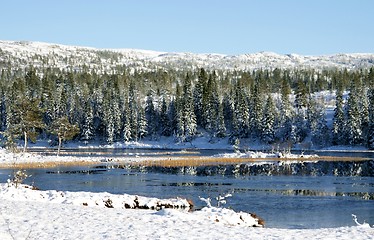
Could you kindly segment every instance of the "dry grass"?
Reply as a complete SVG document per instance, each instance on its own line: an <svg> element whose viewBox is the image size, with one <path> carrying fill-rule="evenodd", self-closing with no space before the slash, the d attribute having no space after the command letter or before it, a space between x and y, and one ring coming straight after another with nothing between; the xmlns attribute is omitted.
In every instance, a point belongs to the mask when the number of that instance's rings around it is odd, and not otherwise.
<svg viewBox="0 0 374 240"><path fill-rule="evenodd" d="M144 160L133 162L129 161L129 158L124 159L118 158L114 158L113 164L129 164L135 166L149 166L172 167L188 167L205 166L226 165L248 163L262 162L267 161L267 162L290 161L329 161L365 161L370 159L365 158L349 157L333 157L311 158L222 158L206 157L186 156L184 157L171 157L167 158L155 157L150 158L148 157ZM41 168L52 168L60 166L88 166L100 164L102 162L96 161L86 161L77 159L76 161L59 161L37 162L15 163L10 163L0 164L0 168L4 169L13 168L18 169Z"/></svg>
<svg viewBox="0 0 374 240"><path fill-rule="evenodd" d="M149 166L172 167L184 167L203 166L226 165L247 163L251 163L269 161L269 162L288 161L301 161L299 162L308 161L361 161L369 160L365 158L343 157L334 157L312 158L223 158L201 157L173 157L175 158L161 159L148 160L140 161L135 163L131 163L131 165L140 166Z"/></svg>

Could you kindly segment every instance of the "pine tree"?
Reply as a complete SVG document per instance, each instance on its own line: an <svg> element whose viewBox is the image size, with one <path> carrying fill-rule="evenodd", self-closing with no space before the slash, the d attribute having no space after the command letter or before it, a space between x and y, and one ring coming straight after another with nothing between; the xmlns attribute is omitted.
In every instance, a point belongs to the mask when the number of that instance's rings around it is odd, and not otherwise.
<svg viewBox="0 0 374 240"><path fill-rule="evenodd" d="M91 104L87 103L86 104L85 110L83 116L84 116L83 121L81 127L81 132L80 139L86 143L93 138L93 137L95 133L93 120L94 120L93 110L91 106Z"/></svg>
<svg viewBox="0 0 374 240"><path fill-rule="evenodd" d="M355 93L356 89L354 84L350 91L346 107L347 119L346 125L347 129L347 139L349 144L352 145L356 145L361 143L363 139L362 138L361 120L360 115L359 108L358 97Z"/></svg>
<svg viewBox="0 0 374 240"><path fill-rule="evenodd" d="M374 149L374 85L373 81L368 92L368 100L369 104L368 109L368 115L369 119L368 130L366 140L367 138L367 144L370 149Z"/></svg>
<svg viewBox="0 0 374 240"><path fill-rule="evenodd" d="M223 107L222 104L219 104L218 114L217 119L218 117L218 125L216 131L214 135L219 138L224 138L226 135L226 129L224 117L223 111Z"/></svg>
<svg viewBox="0 0 374 240"><path fill-rule="evenodd" d="M276 138L277 138L283 141L293 141L290 139L296 139L296 130L293 124L293 120L294 114L289 97L291 91L290 88L289 83L286 79L286 77L283 78L281 89L281 100L279 108L280 108L280 117L278 121L278 125L277 127L278 131L276 133Z"/></svg>
<svg viewBox="0 0 374 240"><path fill-rule="evenodd" d="M128 142L132 140L133 139L132 136L131 126L130 115L130 111L128 107L128 101L124 109L124 115L123 122L124 120L123 127L123 138L124 142Z"/></svg>
<svg viewBox="0 0 374 240"><path fill-rule="evenodd" d="M128 111L127 120L131 130L131 139L135 139L137 142L138 136L138 126L137 122L139 118L138 116L139 112L139 108L137 102L136 94L135 85L134 81L131 81L129 87L128 92Z"/></svg>
<svg viewBox="0 0 374 240"><path fill-rule="evenodd" d="M5 84L3 78L4 77L1 77L0 82L0 132L4 131L6 127L6 95ZM1 141L1 137L0 139Z"/></svg>
<svg viewBox="0 0 374 240"><path fill-rule="evenodd" d="M264 142L269 144L274 143L275 139L275 114L276 116L274 103L272 98L271 95L269 95L266 102L263 112L261 123L261 140Z"/></svg>
<svg viewBox="0 0 374 240"><path fill-rule="evenodd" d="M333 122L332 137L332 143L335 145L339 145L343 144L343 146L346 142L346 137L345 116L344 111L343 92L339 88L336 92L336 106L334 112Z"/></svg>
<svg viewBox="0 0 374 240"><path fill-rule="evenodd" d="M145 115L148 125L147 133L153 137L155 138L157 134L157 125L159 124L158 122L157 115L153 102L152 92L148 92L146 102L145 111Z"/></svg>
<svg viewBox="0 0 374 240"><path fill-rule="evenodd" d="M40 80L36 73L36 72L35 68L31 67L26 73L25 77L25 81L27 90L26 93L27 97L31 100L35 100L40 98Z"/></svg>
<svg viewBox="0 0 374 240"><path fill-rule="evenodd" d="M56 92L56 87L55 83L56 79L55 78L57 77L48 71L46 71L42 79L42 86L41 101L40 106L43 110L43 121L48 125L50 124L55 116L54 108L55 104L55 99L54 95Z"/></svg>
<svg viewBox="0 0 374 240"><path fill-rule="evenodd" d="M198 80L196 84L193 92L194 104L194 110L195 112L197 125L202 126L204 125L204 118L203 113L204 105L203 100L204 92L206 91L207 83L208 76L204 68L201 68L199 73Z"/></svg>
<svg viewBox="0 0 374 240"><path fill-rule="evenodd" d="M11 114L12 118L9 123L7 130L7 135L12 139L22 136L24 137L24 147L23 151L25 152L27 150L27 146L28 140L35 142L38 135L38 130L42 130L45 126L42 120L41 112L38 106L38 102L34 100L35 101L30 101L24 97L21 97L13 106L13 113Z"/></svg>
<svg viewBox="0 0 374 240"><path fill-rule="evenodd" d="M233 129L231 139L234 140L237 138L241 138L248 137L249 135L249 115L250 117L249 111L248 102L246 94L241 86L241 85L238 81L235 87L234 102L234 108L232 124L233 124Z"/></svg>
<svg viewBox="0 0 374 240"><path fill-rule="evenodd" d="M296 142L302 142L307 135L307 124L305 120L306 118L306 114L308 102L307 92L305 84L300 78L297 83L297 86L295 96L295 104L296 114L294 122L295 130L295 137L294 137Z"/></svg>
<svg viewBox="0 0 374 240"><path fill-rule="evenodd" d="M56 135L58 138L58 151L57 155L59 155L63 140L64 141L65 141L73 139L79 132L79 128L77 124L71 124L66 116L57 119L52 122L50 130L52 134Z"/></svg>
<svg viewBox="0 0 374 240"><path fill-rule="evenodd" d="M262 128L261 123L263 110L262 103L263 102L262 95L260 92L259 87L259 80L256 80L253 86L250 97L250 117L249 122L251 135L254 139L255 138L261 137L261 132Z"/></svg>
<svg viewBox="0 0 374 240"><path fill-rule="evenodd" d="M321 147L325 147L329 145L330 143L330 132L327 126L326 113L323 102L319 104L317 104L314 100L310 99L309 102L311 102L309 108L310 108L309 112L311 112L311 116L309 118L309 123L311 135L311 139L314 145Z"/></svg>
<svg viewBox="0 0 374 240"><path fill-rule="evenodd" d="M217 85L216 80L216 74L214 71L209 77L208 83L206 89L203 99L203 108L204 128L209 132L213 133L217 130L218 126L218 114L220 102L219 101Z"/></svg>
<svg viewBox="0 0 374 240"><path fill-rule="evenodd" d="M231 131L233 128L233 123L232 125L234 110L234 105L232 95L233 95L231 89L230 92L225 93L223 97L222 104L224 120L226 128Z"/></svg>
<svg viewBox="0 0 374 240"><path fill-rule="evenodd" d="M192 140L196 133L197 128L196 119L193 106L192 87L191 80L189 76L190 75L187 75L184 83L183 90L183 103L182 112L183 116L181 116L183 120L184 139L188 142Z"/></svg>
<svg viewBox="0 0 374 240"><path fill-rule="evenodd" d="M161 135L164 136L170 136L171 134L170 120L169 117L168 110L165 98L163 98L162 101L160 116L160 121Z"/></svg>
<svg viewBox="0 0 374 240"><path fill-rule="evenodd" d="M137 141L138 139L140 140L147 135L148 131L147 133L148 125L147 120L145 116L144 109L142 107L138 107L139 111L137 117L138 117L137 122Z"/></svg>

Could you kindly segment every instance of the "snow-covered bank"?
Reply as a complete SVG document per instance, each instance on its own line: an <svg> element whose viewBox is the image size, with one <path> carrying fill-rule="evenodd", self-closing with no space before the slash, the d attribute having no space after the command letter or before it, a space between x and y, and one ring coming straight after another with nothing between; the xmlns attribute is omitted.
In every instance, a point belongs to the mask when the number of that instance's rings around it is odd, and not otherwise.
<svg viewBox="0 0 374 240"><path fill-rule="evenodd" d="M183 211L174 209L185 209L191 207L190 202L185 199L178 198L174 199L160 199L143 197L124 194L122 195L106 193L76 192L65 192L52 190L46 191L34 190L31 186L19 184L17 188L12 182L0 185L1 215L0 224L0 238L5 239L10 238L17 239L22 236L28 238L44 236L46 228L55 224L50 215L44 211L50 212L55 216L67 211L67 213L61 215L62 218L69 218L77 212L83 214L74 221L78 224L71 224L70 220L62 226L68 224L67 229L86 224L86 221L95 223L100 219L111 222L113 226L117 228L121 225L123 229L113 234L121 234L116 237L140 236L149 229L142 230L141 227L134 231L133 226L155 223L147 226L152 229L152 234L155 234L158 230L162 232L160 236L168 237L169 232L173 233L174 237L178 236L175 232L175 228L179 231L184 228L188 228L189 222L199 222L203 225L216 225L219 227L239 227L243 228L252 227L262 227L263 222L253 215L243 212L235 212L231 209L219 208L208 206L199 211ZM101 235L92 235L92 229L88 228L72 234L83 234L83 239L96 239L112 234L111 229L104 230L109 232L103 232L100 226L97 226L100 230ZM101 216L107 214L111 215L114 211L117 219L121 214L121 218L132 218L131 224L123 225L123 221L117 222L110 218ZM59 232L52 231L45 237L66 238L67 232ZM14 231L13 227L18 224L13 222L21 217L24 218L24 222L29 223L17 227L17 229L24 229L24 231ZM174 223L174 227L169 229L159 226L171 219ZM33 210L39 211L38 216L49 215L45 218L36 217L34 216L30 217L30 213L34 215ZM137 210L140 212L132 211L130 208L152 209L152 211L148 210ZM10 207L17 207L22 211L9 211ZM32 206L32 209L26 212L25 208ZM51 230L61 227L60 223ZM39 225L45 225L40 229L38 230ZM161 209L161 211L155 211L155 209ZM111 209L121 210L123 211L116 211ZM148 239L152 236L148 234ZM69 240L71 236L69 232Z"/></svg>
<svg viewBox="0 0 374 240"><path fill-rule="evenodd" d="M41 202L48 202L64 204L71 204L81 206L109 208L136 209L150 209L157 210L167 208L190 209L193 205L186 199L181 198L169 199L159 199L125 194L117 195L104 192L102 193L76 192L65 192L53 190L45 191L36 190L31 186L21 184L17 188L13 182L9 182L6 184L0 184L0 197L9 200L23 200Z"/></svg>
<svg viewBox="0 0 374 240"><path fill-rule="evenodd" d="M371 239L374 234L374 229L367 224L349 227L318 229L285 229L255 228L237 224L239 214L227 209L209 208L191 213L172 209L165 209L160 211L94 207L87 207L80 204L76 205L72 204L62 203L60 197L56 196L57 192L40 192L48 198L37 197L37 190L34 197L31 189L7 189L6 185L2 183L0 201L0 239L105 239L231 239L350 239ZM87 200L93 193L64 193L71 196L75 195Z"/></svg>
<svg viewBox="0 0 374 240"><path fill-rule="evenodd" d="M42 164L75 163L88 163L86 164L94 163L107 162L108 159L99 155L91 155L88 153L84 156L69 156L63 155L59 156L53 155L42 155L35 153L24 152L14 153L0 147L0 166L10 167L15 164L19 164L40 163L42 168ZM269 153L248 151L244 153L224 153L211 156L207 156L204 158L220 158L224 159L233 158L241 159L245 158L258 159L272 159L276 158L297 159L313 160L319 157L316 155L295 154L278 152L276 153ZM130 154L110 157L110 161L125 163L129 163L143 161L152 159L153 160L161 160L170 159L169 155L167 159L163 156L168 154L164 152L159 153L155 152L153 156L142 156L142 153ZM193 154L198 155L199 152L184 151L183 148L180 153L187 155ZM196 158L202 159L205 157L196 156ZM143 144L142 147L147 146ZM152 149L154 149L154 145Z"/></svg>
<svg viewBox="0 0 374 240"><path fill-rule="evenodd" d="M0 166L2 165L6 167L10 167L15 164L36 163L44 164L45 163L74 163L80 165L77 163L94 163L102 161L104 159L101 157L79 157L79 158L72 156L46 156L38 154L25 152L27 153L19 152L21 153L14 153L0 147Z"/></svg>
<svg viewBox="0 0 374 240"><path fill-rule="evenodd" d="M231 153L217 154L212 157L225 158L265 158L272 158L270 159L276 158L297 159L317 159L320 157L319 156L315 154L312 155L298 154L284 153L280 152L272 153L256 152L250 151L248 152L240 153Z"/></svg>

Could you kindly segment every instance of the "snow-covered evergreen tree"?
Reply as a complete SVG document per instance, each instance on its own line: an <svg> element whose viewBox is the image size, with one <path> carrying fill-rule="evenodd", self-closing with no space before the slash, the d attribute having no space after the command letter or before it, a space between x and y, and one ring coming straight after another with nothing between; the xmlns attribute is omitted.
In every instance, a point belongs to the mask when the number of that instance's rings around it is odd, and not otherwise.
<svg viewBox="0 0 374 240"><path fill-rule="evenodd" d="M230 92L226 92L223 96L222 104L224 120L226 128L231 131L232 131L233 127L233 123L232 125L233 120L234 108L233 95L231 90Z"/></svg>
<svg viewBox="0 0 374 240"><path fill-rule="evenodd" d="M162 102L160 114L160 123L161 135L164 136L170 136L172 131L171 132L170 121L168 111L167 102L166 104L165 96L162 100Z"/></svg>
<svg viewBox="0 0 374 240"><path fill-rule="evenodd" d="M216 75L214 71L212 74L210 74L209 78L203 98L203 112L204 126L207 131L213 133L217 131L219 122L218 114L220 102L219 101L217 85L216 80Z"/></svg>
<svg viewBox="0 0 374 240"><path fill-rule="evenodd" d="M81 135L80 139L86 142L92 139L95 133L93 119L94 119L93 110L90 104L88 103L86 103L86 107L84 108L85 110L83 114L84 118L83 117L83 122L81 126Z"/></svg>
<svg viewBox="0 0 374 240"><path fill-rule="evenodd" d="M308 128L306 120L307 118L307 113L308 100L306 87L304 82L300 79L299 79L297 83L297 86L295 94L295 100L294 107L296 111L295 113L296 115L294 119L294 123L293 124L295 128L294 130L294 134L295 134L294 138L295 143L299 143L303 141L307 135L308 133Z"/></svg>
<svg viewBox="0 0 374 240"><path fill-rule="evenodd" d="M137 120L137 140L141 140L143 138L147 135L148 131L147 132L148 127L147 118L146 120L144 109L141 107L139 107L139 111L137 117L138 117Z"/></svg>
<svg viewBox="0 0 374 240"><path fill-rule="evenodd" d="M356 89L355 85L352 84L348 98L346 108L347 119L346 123L347 133L347 140L350 145L356 145L362 143L363 137L362 135L361 120L358 98L356 94Z"/></svg>
<svg viewBox="0 0 374 240"><path fill-rule="evenodd" d="M222 138L226 136L226 129L224 117L223 111L223 107L222 104L219 104L218 114L217 119L218 117L218 125L214 135L219 138Z"/></svg>
<svg viewBox="0 0 374 240"><path fill-rule="evenodd" d="M138 122L139 118L138 115L140 111L139 110L140 106L138 106L137 101L138 101L136 95L135 84L132 80L129 85L128 94L128 102L127 100L128 108L128 113L126 116L126 118L130 127L131 131L131 139L138 141Z"/></svg>
<svg viewBox="0 0 374 240"><path fill-rule="evenodd" d="M261 140L266 143L270 144L274 142L275 140L275 118L276 114L275 111L275 106L272 98L270 94L267 98L267 100L264 108L263 111L261 123Z"/></svg>
<svg viewBox="0 0 374 240"><path fill-rule="evenodd" d="M336 98L335 103L336 101L334 112L333 122L332 137L332 142L334 145L338 145L345 144L346 142L346 131L345 118L344 107L343 94L342 90L338 89L336 92Z"/></svg>
<svg viewBox="0 0 374 240"><path fill-rule="evenodd" d="M194 109L196 117L196 121L199 126L203 126L204 122L203 111L204 107L203 96L205 91L206 91L208 75L205 70L204 68L201 68L198 76L198 80L195 86L193 93L194 105Z"/></svg>
<svg viewBox="0 0 374 240"><path fill-rule="evenodd" d="M283 78L281 89L281 96L279 110L280 108L280 117L278 121L277 131L276 134L276 138L282 141L290 141L294 142L296 139L296 129L294 125L293 124L294 112L289 98L290 92L290 87L288 82L285 77Z"/></svg>
<svg viewBox="0 0 374 240"><path fill-rule="evenodd" d="M256 138L261 137L262 128L261 123L263 111L262 102L263 104L262 94L260 93L259 86L259 81L255 81L255 82L250 95L250 106L249 104L250 109L249 122L249 126L251 134L250 135L254 138Z"/></svg>
<svg viewBox="0 0 374 240"><path fill-rule="evenodd" d="M145 115L148 125L147 133L154 138L156 137L158 128L157 127L159 123L158 120L157 112L156 111L153 102L153 97L151 92L148 92L146 101L145 110Z"/></svg>
<svg viewBox="0 0 374 240"><path fill-rule="evenodd" d="M247 95L241 85L240 82L237 82L235 87L234 100L234 108L232 124L233 124L233 129L231 138L235 139L236 138L241 138L248 137L249 135L249 118L250 116L248 103L248 99Z"/></svg>
<svg viewBox="0 0 374 240"><path fill-rule="evenodd" d="M192 92L192 86L190 77L187 75L184 83L183 90L183 99L182 112L183 116L181 116L183 120L184 139L187 141L191 141L195 135L197 130L196 117L194 111L193 99Z"/></svg>
<svg viewBox="0 0 374 240"><path fill-rule="evenodd" d="M329 145L331 140L330 133L329 129L328 129L324 105L324 102L320 103L314 102L316 101L311 99L308 101L313 102L310 105L311 110L308 110L312 113L309 120L311 139L313 145L321 147L325 147Z"/></svg>
<svg viewBox="0 0 374 240"><path fill-rule="evenodd" d="M123 111L124 111L123 116L123 131L122 129L123 140L124 142L128 142L132 140L133 139L132 136L131 126L130 119L130 111L128 105L128 98L125 102L125 105Z"/></svg>
<svg viewBox="0 0 374 240"><path fill-rule="evenodd" d="M370 149L374 149L374 84L372 81L372 86L370 86L370 90L368 92L368 103L369 101L368 110L369 124L368 128L367 137L367 144Z"/></svg>

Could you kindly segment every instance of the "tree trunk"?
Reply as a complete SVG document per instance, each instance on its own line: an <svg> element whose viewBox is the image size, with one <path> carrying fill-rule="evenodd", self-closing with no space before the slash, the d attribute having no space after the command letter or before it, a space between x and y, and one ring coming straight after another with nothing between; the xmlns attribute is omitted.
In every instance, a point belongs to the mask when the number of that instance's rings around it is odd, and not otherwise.
<svg viewBox="0 0 374 240"><path fill-rule="evenodd" d="M62 143L62 139L59 135L58 137L59 143L58 147L58 151L57 156L59 156Z"/></svg>
<svg viewBox="0 0 374 240"><path fill-rule="evenodd" d="M24 147L23 152L26 152L27 146L27 133L28 132L24 131Z"/></svg>

